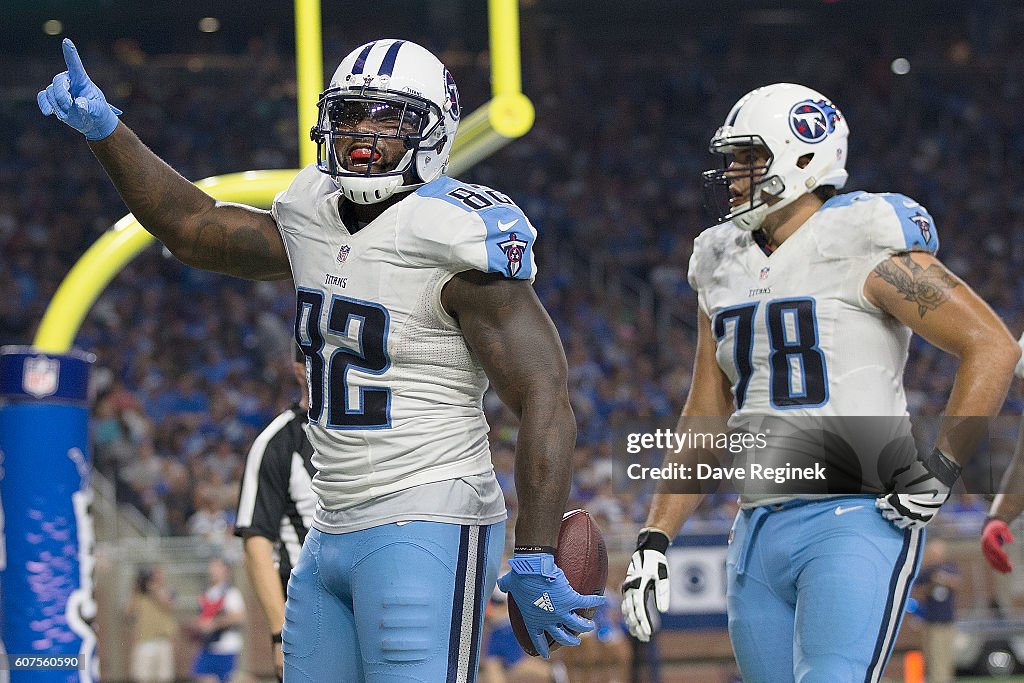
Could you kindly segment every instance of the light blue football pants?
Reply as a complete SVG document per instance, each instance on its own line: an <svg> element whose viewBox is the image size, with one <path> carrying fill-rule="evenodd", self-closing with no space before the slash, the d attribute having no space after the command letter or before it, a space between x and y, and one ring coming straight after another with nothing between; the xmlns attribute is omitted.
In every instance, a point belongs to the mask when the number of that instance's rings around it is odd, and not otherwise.
<svg viewBox="0 0 1024 683"><path fill-rule="evenodd" d="M896 639L909 592L919 567L924 531L900 531L882 517L874 504L874 498L857 496L814 501L793 501L780 505L741 510L734 524L727 560L729 630L734 652L744 680L753 683L872 683L879 681Z"/></svg>
<svg viewBox="0 0 1024 683"><path fill-rule="evenodd" d="M288 584L285 627L283 632L284 680L288 683L473 683L476 679L484 611L495 584L504 546L504 521L487 527L415 521L342 534L328 534L311 528Z"/></svg>

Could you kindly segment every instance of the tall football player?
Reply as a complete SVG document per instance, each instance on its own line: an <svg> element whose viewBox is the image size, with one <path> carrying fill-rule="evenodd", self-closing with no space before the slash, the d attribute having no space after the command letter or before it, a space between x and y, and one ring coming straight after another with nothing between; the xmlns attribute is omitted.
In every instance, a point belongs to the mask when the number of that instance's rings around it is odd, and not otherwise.
<svg viewBox="0 0 1024 683"><path fill-rule="evenodd" d="M698 342L692 386L679 423L698 416L758 418L784 416L906 416L902 375L912 331L961 360L946 416L988 416L998 414L1020 351L1001 321L977 295L934 257L939 241L930 215L918 202L899 194L836 193L846 182L847 123L832 102L808 87L782 83L756 89L737 102L711 141L710 150L725 157L723 169L704 173L708 185L727 191L720 223L696 238L688 277L699 298ZM766 683L799 681L858 682L879 680L896 637L905 600L918 566L924 527L947 497L965 456L948 428L942 427L934 449L896 476L894 491L878 498L743 495L727 559L729 632L744 680ZM669 594L666 548L699 503L700 496L660 492L655 497L624 584L624 613L632 634L646 640L652 632L644 598L653 590L657 609L667 610Z"/></svg>
<svg viewBox="0 0 1024 683"><path fill-rule="evenodd" d="M461 113L455 81L441 62L423 47L403 40L377 40L346 55L319 101L318 163L303 169L268 211L216 201L177 174L139 141L89 78L71 41L64 41L67 67L38 97L39 107L82 132L134 215L185 264L251 279L293 279L297 293L295 337L309 365L309 436L315 450L313 486L320 503L288 586L283 642L285 679L292 681L435 681L475 679L484 607L495 583L504 544L505 507L491 464L481 399L489 381L520 420L516 472L520 501L515 554L500 586L514 596L540 652L547 654L547 633L564 644L578 644L575 634L595 627L572 611L597 605L603 598L576 594L552 559L569 487L576 423L568 400L566 360L555 328L533 290L535 228L510 198L489 188L462 183L444 175Z"/></svg>

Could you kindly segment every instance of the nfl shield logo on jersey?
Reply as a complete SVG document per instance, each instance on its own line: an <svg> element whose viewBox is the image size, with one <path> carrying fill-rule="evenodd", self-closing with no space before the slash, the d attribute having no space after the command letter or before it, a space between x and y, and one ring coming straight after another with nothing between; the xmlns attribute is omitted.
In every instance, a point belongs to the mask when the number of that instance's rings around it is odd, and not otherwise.
<svg viewBox="0 0 1024 683"><path fill-rule="evenodd" d="M23 388L25 392L37 398L42 398L53 394L57 390L59 375L59 362L55 359L51 359L44 356L26 359L23 368Z"/></svg>
<svg viewBox="0 0 1024 683"><path fill-rule="evenodd" d="M342 245L340 248L336 258L339 264L344 264L347 260L351 249L349 245Z"/></svg>
<svg viewBox="0 0 1024 683"><path fill-rule="evenodd" d="M768 276L770 271L770 267L765 266L767 267L763 267L760 271L760 280L766 280Z"/></svg>
<svg viewBox="0 0 1024 683"><path fill-rule="evenodd" d="M512 232L509 236L509 239L497 245L504 253L508 260L508 270L510 278L515 276L521 268L523 258L528 243L518 238L517 233Z"/></svg>

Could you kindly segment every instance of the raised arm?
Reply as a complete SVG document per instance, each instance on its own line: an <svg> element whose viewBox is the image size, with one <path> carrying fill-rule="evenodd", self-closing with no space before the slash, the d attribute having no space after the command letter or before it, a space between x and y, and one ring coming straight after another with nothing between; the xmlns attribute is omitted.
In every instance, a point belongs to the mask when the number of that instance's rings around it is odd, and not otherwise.
<svg viewBox="0 0 1024 683"><path fill-rule="evenodd" d="M89 142L90 147L105 169L128 207L144 227L167 247L175 257L189 266L255 280L288 279L292 274L280 234L270 212L245 205L217 201L180 175L144 145L126 125L120 123L112 134L102 140Z"/></svg>
<svg viewBox="0 0 1024 683"><path fill-rule="evenodd" d="M217 201L181 176L142 143L116 116L120 112L109 105L100 89L90 80L73 43L65 38L62 49L68 70L55 76L52 83L36 97L43 114L52 114L85 135L92 150L103 166L130 210L145 228L165 245L182 262L195 267L245 278L263 280L290 278L290 268L282 240L270 212L251 207Z"/></svg>

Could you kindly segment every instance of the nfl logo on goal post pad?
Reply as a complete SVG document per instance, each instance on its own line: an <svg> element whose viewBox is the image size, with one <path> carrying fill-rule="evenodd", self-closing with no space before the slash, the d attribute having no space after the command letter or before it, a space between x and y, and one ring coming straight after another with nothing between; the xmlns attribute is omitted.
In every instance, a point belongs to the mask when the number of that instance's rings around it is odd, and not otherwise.
<svg viewBox="0 0 1024 683"><path fill-rule="evenodd" d="M88 377L94 355L75 351L64 354L41 353L29 347L7 346L0 349L0 505L0 615L0 646L3 652L43 656L78 655L79 669L94 673L82 680L96 680L98 661L95 656L96 637L90 625L97 613L93 595L94 539L91 511L91 464L88 445L89 394ZM62 587L58 590L39 591L40 572L45 572L47 585ZM55 612L67 618L59 621L51 618Z"/></svg>

